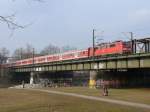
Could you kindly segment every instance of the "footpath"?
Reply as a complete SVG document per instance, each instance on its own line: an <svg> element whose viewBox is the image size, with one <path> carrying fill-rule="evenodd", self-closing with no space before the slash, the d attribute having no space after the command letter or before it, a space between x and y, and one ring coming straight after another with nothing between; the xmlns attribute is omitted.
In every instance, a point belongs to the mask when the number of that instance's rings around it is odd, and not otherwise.
<svg viewBox="0 0 150 112"><path fill-rule="evenodd" d="M29 89L25 89L28 90L37 91L44 92L52 94L62 95L75 97L91 100L100 101L110 103L121 105L134 107L139 108L141 108L150 109L150 105L146 104L139 103L131 102L120 100L111 99L98 97L83 95L82 95L74 93L69 93L56 91L48 90L41 89L37 89L31 88L33 89L27 88Z"/></svg>

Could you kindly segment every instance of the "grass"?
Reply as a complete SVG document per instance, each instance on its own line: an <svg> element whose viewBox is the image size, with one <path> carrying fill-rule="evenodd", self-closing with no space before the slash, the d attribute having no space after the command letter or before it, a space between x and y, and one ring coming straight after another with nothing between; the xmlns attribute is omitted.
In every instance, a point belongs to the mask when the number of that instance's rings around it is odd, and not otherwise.
<svg viewBox="0 0 150 112"><path fill-rule="evenodd" d="M137 89L108 89L109 93L109 96L105 97L105 98L115 99L119 100L123 100L128 101L141 103L150 104L150 89L144 89L141 88ZM102 96L102 89L91 89L87 87L69 87L65 88L66 87L62 88L46 88L48 89L58 91L68 92L72 93L76 93L85 95L96 96L100 97L104 97L105 96Z"/></svg>
<svg viewBox="0 0 150 112"><path fill-rule="evenodd" d="M114 104L97 101L88 100L75 97L72 97L60 95L50 94L42 92L33 91L25 90L7 89L0 89L0 112L149 112L149 110L144 109L140 108L136 108L124 106L119 105L119 106Z"/></svg>

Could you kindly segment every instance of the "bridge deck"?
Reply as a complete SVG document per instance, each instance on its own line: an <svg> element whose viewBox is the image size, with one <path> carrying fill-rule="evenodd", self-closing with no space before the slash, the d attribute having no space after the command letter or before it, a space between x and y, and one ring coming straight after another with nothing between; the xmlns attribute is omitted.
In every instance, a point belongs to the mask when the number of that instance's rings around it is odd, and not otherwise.
<svg viewBox="0 0 150 112"><path fill-rule="evenodd" d="M14 72L23 72L40 71L71 71L88 70L119 70L134 69L132 68L137 69L150 68L150 53L145 53L141 54L125 55L118 56L106 57L97 57L93 59L94 58L89 58L78 60L72 60L57 62L45 63L30 65L26 66L14 67L12 68L16 71Z"/></svg>

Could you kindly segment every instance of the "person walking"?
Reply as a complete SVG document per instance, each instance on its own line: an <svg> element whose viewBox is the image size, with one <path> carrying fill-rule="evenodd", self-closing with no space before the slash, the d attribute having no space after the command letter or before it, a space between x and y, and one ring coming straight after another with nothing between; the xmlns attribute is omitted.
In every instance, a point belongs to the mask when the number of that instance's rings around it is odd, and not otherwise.
<svg viewBox="0 0 150 112"><path fill-rule="evenodd" d="M103 96L108 96L108 89L106 84L103 80Z"/></svg>
<svg viewBox="0 0 150 112"><path fill-rule="evenodd" d="M105 88L105 96L108 96L108 89L106 85Z"/></svg>
<svg viewBox="0 0 150 112"><path fill-rule="evenodd" d="M25 83L23 79L22 84L22 88L25 88Z"/></svg>

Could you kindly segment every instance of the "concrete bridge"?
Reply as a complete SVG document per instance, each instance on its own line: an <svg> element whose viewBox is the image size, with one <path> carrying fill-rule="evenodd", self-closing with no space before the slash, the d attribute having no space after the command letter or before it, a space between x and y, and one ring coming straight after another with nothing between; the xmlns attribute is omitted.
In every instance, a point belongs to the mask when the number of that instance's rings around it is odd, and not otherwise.
<svg viewBox="0 0 150 112"><path fill-rule="evenodd" d="M135 70L139 70L139 69L144 71L150 69L150 53L144 53L142 54L123 55L122 55L107 57L95 58L76 60L72 60L57 62L44 63L40 64L35 64L23 66L17 67L10 67L10 70L16 73L23 73L27 72L30 73L31 76L30 81L31 85L34 81L34 76L36 73L43 72L55 72L74 71L89 71L90 75L89 74L90 84L93 85L95 84L95 78L97 74L97 71L124 71Z"/></svg>
<svg viewBox="0 0 150 112"><path fill-rule="evenodd" d="M118 56L104 57L94 58L78 60L72 60L57 62L46 63L30 65L26 66L15 67L11 67L11 69L15 72L30 72L35 71L39 72L44 71L70 71L91 70L95 71L96 70L120 70L137 69L149 69L150 67L150 53L143 53L145 54L140 54L126 55Z"/></svg>

